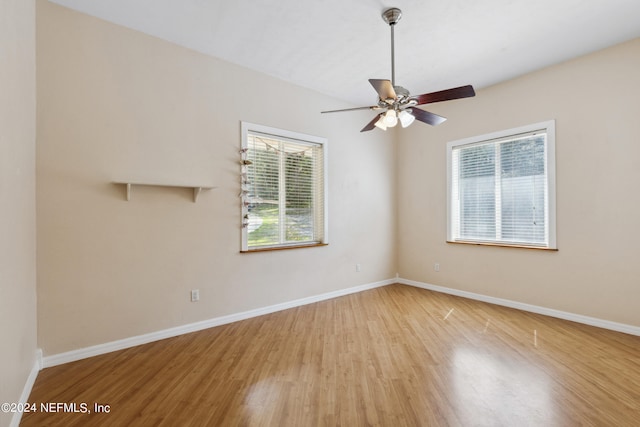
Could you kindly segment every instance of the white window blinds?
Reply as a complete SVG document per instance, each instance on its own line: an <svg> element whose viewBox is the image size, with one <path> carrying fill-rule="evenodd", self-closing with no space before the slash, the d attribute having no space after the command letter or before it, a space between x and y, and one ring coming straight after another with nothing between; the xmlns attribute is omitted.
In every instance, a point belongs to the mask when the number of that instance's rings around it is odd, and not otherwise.
<svg viewBox="0 0 640 427"><path fill-rule="evenodd" d="M246 225L243 235L243 250L326 243L324 147L322 143L300 140L284 136L248 130L245 137L246 149L246 158L249 162L246 166L247 182L244 188L248 193L246 199L248 203L244 216Z"/></svg>
<svg viewBox="0 0 640 427"><path fill-rule="evenodd" d="M550 248L555 246L555 219L554 192L550 191L550 184L554 182L554 161L549 161L553 145L548 126L540 127L533 125L534 130L519 129L503 132L490 138L479 137L474 140L450 143L448 152L449 186L449 240L454 241L501 244Z"/></svg>

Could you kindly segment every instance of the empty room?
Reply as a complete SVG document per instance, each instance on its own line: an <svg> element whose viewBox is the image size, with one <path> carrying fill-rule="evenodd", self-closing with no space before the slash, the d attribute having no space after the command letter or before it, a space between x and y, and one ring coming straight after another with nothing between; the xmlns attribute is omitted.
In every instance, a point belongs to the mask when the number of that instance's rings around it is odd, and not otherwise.
<svg viewBox="0 0 640 427"><path fill-rule="evenodd" d="M640 4L636 0L446 1L298 1L0 0L0 325L0 426L640 426L640 231L637 221L640 204Z"/></svg>

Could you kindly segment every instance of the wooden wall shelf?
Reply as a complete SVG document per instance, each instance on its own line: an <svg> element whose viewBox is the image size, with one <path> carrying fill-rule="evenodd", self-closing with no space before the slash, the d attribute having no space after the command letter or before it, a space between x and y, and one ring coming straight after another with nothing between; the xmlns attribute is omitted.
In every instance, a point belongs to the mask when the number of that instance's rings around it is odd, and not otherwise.
<svg viewBox="0 0 640 427"><path fill-rule="evenodd" d="M162 183L142 182L135 182L117 181L112 182L118 185L122 185L126 186L126 200L130 202L132 191L132 186L151 186L162 187L185 188L189 188L193 190L193 200L195 204L199 195L202 190L208 190L217 188L213 186L197 185L173 184Z"/></svg>

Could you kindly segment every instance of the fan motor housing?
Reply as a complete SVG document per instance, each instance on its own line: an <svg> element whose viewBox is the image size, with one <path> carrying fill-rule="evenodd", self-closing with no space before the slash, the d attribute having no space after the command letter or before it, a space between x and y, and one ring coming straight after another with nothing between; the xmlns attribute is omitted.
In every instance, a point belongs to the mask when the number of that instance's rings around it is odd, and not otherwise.
<svg viewBox="0 0 640 427"><path fill-rule="evenodd" d="M398 97L408 97L410 93L407 89L401 86L393 86L395 92Z"/></svg>

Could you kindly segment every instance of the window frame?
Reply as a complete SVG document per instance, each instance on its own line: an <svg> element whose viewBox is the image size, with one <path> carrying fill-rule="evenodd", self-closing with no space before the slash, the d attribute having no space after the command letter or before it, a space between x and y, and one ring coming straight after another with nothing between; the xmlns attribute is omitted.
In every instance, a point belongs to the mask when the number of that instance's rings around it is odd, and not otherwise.
<svg viewBox="0 0 640 427"><path fill-rule="evenodd" d="M555 119L508 129L448 142L446 149L446 159L447 187L446 191L447 203L447 242L489 246L501 246L548 250L557 250L556 223L556 170L555 147ZM458 147L484 144L493 142L508 141L524 134L529 134L534 132L546 132L545 169L547 180L546 196L547 210L545 215L548 239L545 245L521 243L522 242L512 243L505 241L486 239L471 240L454 237L454 220L453 215L456 210L453 198L453 150Z"/></svg>
<svg viewBox="0 0 640 427"><path fill-rule="evenodd" d="M290 140L303 143L320 145L322 150L323 208L323 231L321 241L286 243L282 243L274 245L263 246L251 248L248 243L248 228L243 226L241 236L241 253L248 253L289 249L304 248L322 246L328 245L329 241L328 214L328 148L329 142L327 138L252 123L241 121L241 150L248 149L248 138L250 133L269 135L275 139ZM247 214L247 210L243 202L241 205L241 219Z"/></svg>

